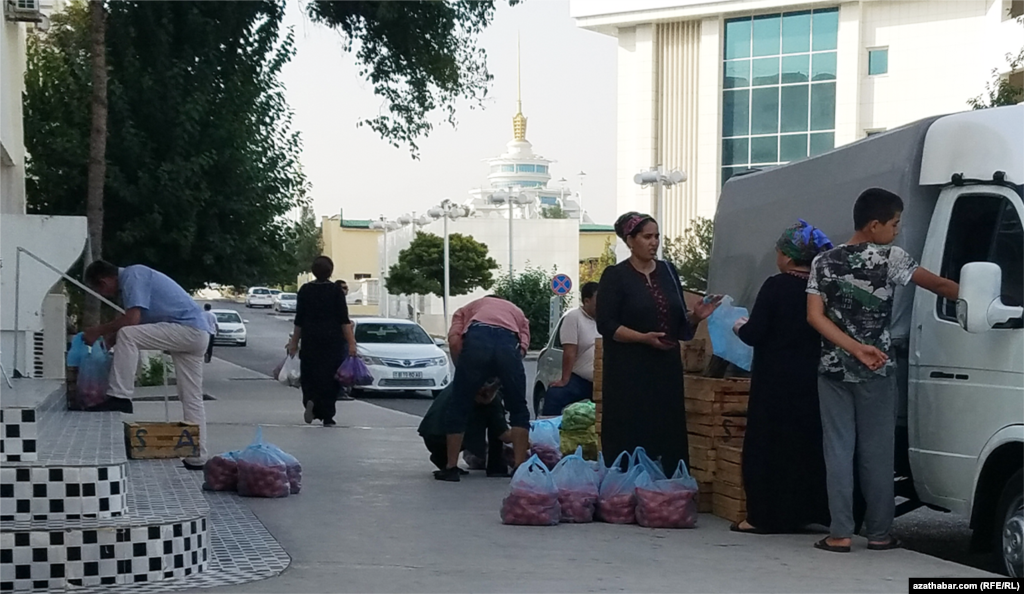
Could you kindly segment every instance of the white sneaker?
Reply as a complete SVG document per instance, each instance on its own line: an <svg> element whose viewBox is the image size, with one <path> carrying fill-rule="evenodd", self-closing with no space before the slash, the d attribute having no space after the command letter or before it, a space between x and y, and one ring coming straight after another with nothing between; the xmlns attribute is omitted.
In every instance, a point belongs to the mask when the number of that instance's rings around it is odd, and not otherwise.
<svg viewBox="0 0 1024 594"><path fill-rule="evenodd" d="M314 403L311 399L305 403L305 409L303 417L306 424L310 424L314 421L313 411L314 407Z"/></svg>

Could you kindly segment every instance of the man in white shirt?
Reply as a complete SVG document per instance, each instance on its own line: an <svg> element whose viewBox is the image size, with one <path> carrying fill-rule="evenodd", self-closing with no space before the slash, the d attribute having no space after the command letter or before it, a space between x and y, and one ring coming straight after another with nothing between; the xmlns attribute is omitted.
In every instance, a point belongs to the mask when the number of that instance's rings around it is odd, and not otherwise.
<svg viewBox="0 0 1024 594"><path fill-rule="evenodd" d="M210 335L208 344L204 359L205 363L210 363L212 360L213 347L218 325L216 316L212 311L212 305L208 303L204 305L204 315L215 332Z"/></svg>
<svg viewBox="0 0 1024 594"><path fill-rule="evenodd" d="M594 360L596 339L599 335L595 318L596 314L598 282L587 282L581 288L582 306L568 313L563 320L560 331L560 339L563 351L561 378L551 383L546 393L542 412L542 416L555 416L561 414L564 407L576 402L592 399L593 392Z"/></svg>

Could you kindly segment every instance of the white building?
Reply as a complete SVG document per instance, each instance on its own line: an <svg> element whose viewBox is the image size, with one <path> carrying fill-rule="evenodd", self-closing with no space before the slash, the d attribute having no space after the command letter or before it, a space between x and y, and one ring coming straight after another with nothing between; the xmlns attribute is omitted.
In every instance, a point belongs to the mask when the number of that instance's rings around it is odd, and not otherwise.
<svg viewBox="0 0 1024 594"><path fill-rule="evenodd" d="M982 93L993 69L1009 76L1006 53L1018 54L1024 44L1024 30L1012 17L1024 11L1024 1L999 0L570 0L570 11L579 26L618 38L617 211L653 211L653 191L634 185L633 174L656 165L687 171L690 180L666 193L665 235L679 235L694 216L712 217L723 180L740 171L798 160L925 117L968 109L967 100Z"/></svg>

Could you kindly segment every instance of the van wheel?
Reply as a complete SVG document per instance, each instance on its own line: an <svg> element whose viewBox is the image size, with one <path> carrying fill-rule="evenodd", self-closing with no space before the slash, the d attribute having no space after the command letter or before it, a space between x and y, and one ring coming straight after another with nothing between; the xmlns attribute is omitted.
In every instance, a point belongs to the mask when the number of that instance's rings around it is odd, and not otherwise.
<svg viewBox="0 0 1024 594"><path fill-rule="evenodd" d="M1019 470L1007 481L995 512L995 561L1000 571L1011 577L1020 578L1024 575L1024 486L1024 471Z"/></svg>
<svg viewBox="0 0 1024 594"><path fill-rule="evenodd" d="M534 413L534 418L539 418L543 409L545 395L547 394L542 384L538 384L535 388L533 401Z"/></svg>

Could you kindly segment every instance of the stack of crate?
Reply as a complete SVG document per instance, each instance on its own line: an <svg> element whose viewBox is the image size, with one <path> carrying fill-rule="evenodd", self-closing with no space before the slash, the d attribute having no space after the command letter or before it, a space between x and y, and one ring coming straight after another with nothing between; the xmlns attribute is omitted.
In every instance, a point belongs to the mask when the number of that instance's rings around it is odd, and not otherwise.
<svg viewBox="0 0 1024 594"><path fill-rule="evenodd" d="M597 337L595 345L593 387L593 400L595 404L596 417L595 422L595 427L598 438L598 448L600 449L602 430L602 412L603 360L603 338Z"/></svg>
<svg viewBox="0 0 1024 594"><path fill-rule="evenodd" d="M737 490L723 485L724 498L718 496L718 483L723 482L718 477L719 466L731 464L722 459L723 453L734 459L733 452L723 452L727 447L741 451L746 425L746 415L749 390L749 379L719 379L687 374L684 378L684 401L687 417L687 427L691 472L698 483L700 490L699 509L702 513L713 512L718 515L718 508L739 507L736 503L724 499L735 498ZM734 484L742 496L742 483ZM728 480L735 480L731 473ZM721 505L716 505L721 498Z"/></svg>

